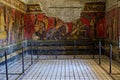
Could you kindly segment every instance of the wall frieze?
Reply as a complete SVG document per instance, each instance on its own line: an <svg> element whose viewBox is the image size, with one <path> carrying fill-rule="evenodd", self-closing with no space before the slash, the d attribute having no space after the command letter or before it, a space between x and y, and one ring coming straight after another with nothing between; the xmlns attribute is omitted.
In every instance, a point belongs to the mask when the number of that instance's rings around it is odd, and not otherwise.
<svg viewBox="0 0 120 80"><path fill-rule="evenodd" d="M116 8L120 8L120 1L113 3L111 6L106 8L106 12L108 12Z"/></svg>
<svg viewBox="0 0 120 80"><path fill-rule="evenodd" d="M27 6L27 13L43 13L39 4L30 4L28 5Z"/></svg>
<svg viewBox="0 0 120 80"><path fill-rule="evenodd" d="M22 2L18 0L0 0L0 4L1 3L7 6L11 7L24 13L26 13L27 6L25 6L27 5Z"/></svg>
<svg viewBox="0 0 120 80"><path fill-rule="evenodd" d="M105 6L106 8L105 3L106 2L92 2L90 3L86 3L84 8L83 12L105 12Z"/></svg>

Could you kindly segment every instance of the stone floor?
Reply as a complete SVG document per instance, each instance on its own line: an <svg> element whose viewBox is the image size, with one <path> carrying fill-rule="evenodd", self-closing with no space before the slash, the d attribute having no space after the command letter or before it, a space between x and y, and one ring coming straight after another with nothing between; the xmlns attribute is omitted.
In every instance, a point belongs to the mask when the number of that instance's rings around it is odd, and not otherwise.
<svg viewBox="0 0 120 80"><path fill-rule="evenodd" d="M105 56L102 60L102 64L100 65L98 65L98 60L97 58L93 59L92 60L92 56L88 55L67 55L55 56L51 55L47 56L42 55L41 57L40 55L38 59L35 59L36 58L38 57L34 56L34 62L31 66L28 66L32 63L29 61L31 61L30 57L25 58L25 70L26 70L24 74L19 75L13 74L9 74L9 80L114 80L113 77L116 80L120 80L119 68L120 68L114 61L112 67L112 72L115 74L109 74L109 60ZM19 60L11 64L9 64L8 71L9 69L9 73L18 73L18 74L22 72L22 65L21 60ZM0 74L0 80L6 80L5 75L6 74ZM0 73L5 73L5 68L2 68L5 66L1 66L3 67L0 67ZM74 58L75 56L75 60Z"/></svg>
<svg viewBox="0 0 120 80"><path fill-rule="evenodd" d="M117 62L113 60L112 61L111 74L110 75L116 80L120 80L120 63ZM108 73L109 73L109 58L105 56L100 57L102 58L101 61L100 67L105 71ZM95 56L95 60L94 58L95 62L99 63L98 62L98 56Z"/></svg>

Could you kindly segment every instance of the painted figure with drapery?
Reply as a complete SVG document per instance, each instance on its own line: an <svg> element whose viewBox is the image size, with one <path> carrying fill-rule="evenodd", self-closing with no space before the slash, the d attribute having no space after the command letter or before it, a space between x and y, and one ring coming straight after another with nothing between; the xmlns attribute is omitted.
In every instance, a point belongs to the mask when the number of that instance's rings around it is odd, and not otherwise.
<svg viewBox="0 0 120 80"><path fill-rule="evenodd" d="M8 37L8 43L12 43L14 40L14 33L13 29L14 21L14 17L10 11L9 14L9 24Z"/></svg>
<svg viewBox="0 0 120 80"><path fill-rule="evenodd" d="M45 23L42 21L37 20L35 23L35 24L34 28L35 32L33 35L33 39L37 40L38 39L42 39L42 41L45 37L46 28L45 27Z"/></svg>
<svg viewBox="0 0 120 80"><path fill-rule="evenodd" d="M118 32L117 29L117 21L116 17L113 17L113 40L117 40L117 35L118 37L117 32Z"/></svg>
<svg viewBox="0 0 120 80"><path fill-rule="evenodd" d="M7 37L5 29L5 24L4 13L4 9L0 8L0 40L5 40Z"/></svg>
<svg viewBox="0 0 120 80"><path fill-rule="evenodd" d="M68 38L66 36L68 32L68 26L59 19L56 19L56 23L54 27L50 28L48 32L46 34L46 39L57 40L63 40Z"/></svg>

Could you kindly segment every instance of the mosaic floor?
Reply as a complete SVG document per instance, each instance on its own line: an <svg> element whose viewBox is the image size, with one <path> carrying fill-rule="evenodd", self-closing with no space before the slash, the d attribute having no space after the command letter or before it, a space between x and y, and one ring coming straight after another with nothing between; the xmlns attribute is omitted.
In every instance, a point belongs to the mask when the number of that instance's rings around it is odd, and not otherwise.
<svg viewBox="0 0 120 80"><path fill-rule="evenodd" d="M77 55L75 60L73 55L65 56L52 56L48 55L50 56L39 56L39 59L38 59L34 61L33 65L28 68L27 68L30 64L30 59L28 58L25 59L25 66L26 70L24 74L20 75L10 75L9 73L9 80L114 80L108 73L107 70L109 70L108 67L107 59L101 61L103 62L101 66L98 65L96 61L98 61L91 58L93 57L89 55L84 56L82 55ZM9 72L18 73L20 73L22 71L21 66L21 61L16 61L16 62L10 65L9 68ZM5 75L6 74L0 74L0 80L6 80ZM113 67L115 72L119 73L119 70L114 69L119 67ZM120 74L112 77L118 77L115 80L120 80L119 76ZM5 70L6 69L2 69L0 72L4 72ZM106 68L104 70L102 67L102 66Z"/></svg>
<svg viewBox="0 0 120 80"><path fill-rule="evenodd" d="M116 80L120 80L120 63L115 62L117 61L112 60L112 67L111 74L110 75ZM108 73L109 73L109 58L105 56L102 56L101 63L100 67L105 71ZM96 56L95 62L99 63L98 62L98 56Z"/></svg>
<svg viewBox="0 0 120 80"><path fill-rule="evenodd" d="M21 79L19 80L112 80L110 76L104 71L92 60L82 60L77 59L73 60L41 60L34 64L34 66L32 66L32 67L27 74L26 72L25 75L21 77Z"/></svg>

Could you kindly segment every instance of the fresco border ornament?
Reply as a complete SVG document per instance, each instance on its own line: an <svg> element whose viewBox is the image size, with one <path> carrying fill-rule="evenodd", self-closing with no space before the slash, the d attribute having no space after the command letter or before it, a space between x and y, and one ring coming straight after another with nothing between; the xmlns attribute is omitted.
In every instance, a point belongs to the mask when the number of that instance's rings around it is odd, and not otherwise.
<svg viewBox="0 0 120 80"><path fill-rule="evenodd" d="M28 4L27 7L27 13L43 13L39 4Z"/></svg>
<svg viewBox="0 0 120 80"><path fill-rule="evenodd" d="M22 2L18 0L0 0L0 3L2 3L8 6L20 11L24 13L26 13L27 8L26 4L25 4Z"/></svg>

